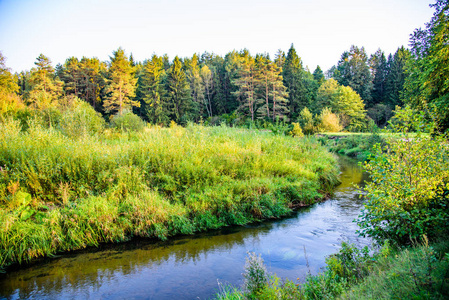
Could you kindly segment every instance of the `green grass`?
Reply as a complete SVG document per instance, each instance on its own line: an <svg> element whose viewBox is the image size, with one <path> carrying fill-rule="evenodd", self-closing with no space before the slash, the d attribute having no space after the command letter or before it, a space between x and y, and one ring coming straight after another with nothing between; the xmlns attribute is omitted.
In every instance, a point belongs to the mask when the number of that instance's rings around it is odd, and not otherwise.
<svg viewBox="0 0 449 300"><path fill-rule="evenodd" d="M340 299L444 299L448 299L449 295L449 243L443 242L432 245L421 245L416 247L408 248L388 256L382 257L379 261L372 269L369 275L360 283L350 288L341 295Z"/></svg>
<svg viewBox="0 0 449 300"><path fill-rule="evenodd" d="M260 131L191 125L186 128L175 126L169 128L147 127L141 132L122 133L108 130L104 134L88 135L72 139L53 129L45 129L33 123L24 133L16 121L4 121L0 128L0 267L29 261L35 258L96 245L103 242L121 242L136 236L164 239L177 234L187 234L224 226L241 224L288 215L293 207L312 204L331 191L337 181L338 168L335 157L312 138L297 139Z"/></svg>
<svg viewBox="0 0 449 300"><path fill-rule="evenodd" d="M340 132L338 133L324 133L317 135L318 140L332 152L345 155L362 160L367 160L373 151L373 146L378 143L383 145L385 142L385 138L389 135L385 133L378 134L366 133L352 133Z"/></svg>

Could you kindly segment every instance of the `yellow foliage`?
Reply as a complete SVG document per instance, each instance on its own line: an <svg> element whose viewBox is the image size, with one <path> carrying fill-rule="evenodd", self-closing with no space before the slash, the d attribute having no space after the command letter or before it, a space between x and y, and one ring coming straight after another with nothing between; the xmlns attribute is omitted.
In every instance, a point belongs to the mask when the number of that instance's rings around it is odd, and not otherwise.
<svg viewBox="0 0 449 300"><path fill-rule="evenodd" d="M297 123L293 122L292 125L293 123L293 128L290 132L291 135L295 137L303 137L304 135L302 130L299 124L300 123Z"/></svg>
<svg viewBox="0 0 449 300"><path fill-rule="evenodd" d="M341 131L343 127L341 126L339 117L335 114L328 108L324 108L321 113L319 117L320 118L320 122L319 126L321 130L321 131L328 132L339 132Z"/></svg>
<svg viewBox="0 0 449 300"><path fill-rule="evenodd" d="M25 106L22 100L19 96L14 93L9 93L4 90L0 90L0 114L4 115L5 114L11 112L15 112L19 110L24 108Z"/></svg>

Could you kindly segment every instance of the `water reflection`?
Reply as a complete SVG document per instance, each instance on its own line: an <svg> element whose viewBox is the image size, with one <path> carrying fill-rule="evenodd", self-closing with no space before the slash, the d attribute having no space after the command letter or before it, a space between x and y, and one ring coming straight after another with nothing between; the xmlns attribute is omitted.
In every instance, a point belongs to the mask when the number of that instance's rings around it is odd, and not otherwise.
<svg viewBox="0 0 449 300"><path fill-rule="evenodd" d="M56 299L107 299L180 299L211 298L218 288L217 280L236 285L241 284L243 268L247 251L252 251L262 254L269 271L283 277L304 279L308 272L317 273L324 264L325 256L335 252L343 239L365 245L368 241L359 239L355 233L357 227L352 221L359 214L362 203L353 187L353 183L360 183L367 179L355 162L342 158L341 184L337 189L334 197L330 200L296 212L289 218L280 221L263 223L244 227L232 227L191 237L180 237L167 242L157 242L145 240L136 240L130 243L115 245L104 245L99 249L79 252L50 259L38 264L0 276L0 296L9 299L33 299L37 298Z"/></svg>

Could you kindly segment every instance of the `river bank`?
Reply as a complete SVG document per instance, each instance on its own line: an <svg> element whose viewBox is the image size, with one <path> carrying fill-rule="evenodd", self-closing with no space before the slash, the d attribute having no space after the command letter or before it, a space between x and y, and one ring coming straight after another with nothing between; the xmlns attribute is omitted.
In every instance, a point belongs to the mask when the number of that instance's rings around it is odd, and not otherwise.
<svg viewBox="0 0 449 300"><path fill-rule="evenodd" d="M299 282L304 282L309 271L317 275L325 264L325 257L339 250L342 239L362 246L369 244L369 240L359 238L355 233L357 226L351 221L358 215L363 204L352 184L357 183L363 184L367 177L355 161L344 157L340 157L341 173L339 177L341 184L337 186L331 198L327 200L299 210L282 219L254 223L241 226L230 226L189 236L178 236L165 241L138 239L118 244L103 244L98 248L92 248L47 259L41 263L28 266L0 275L0 295L10 299L47 298L98 298L105 297L109 299L132 298L179 299L210 299L224 285L241 286L243 268L248 251L262 254L270 271L283 278L300 278Z"/></svg>
<svg viewBox="0 0 449 300"><path fill-rule="evenodd" d="M342 132L340 133L324 133L316 134L315 136L320 142L324 146L328 148L330 152L351 157L359 160L364 161L368 160L372 152L373 146L376 144L384 145L386 134L368 133L356 133Z"/></svg>
<svg viewBox="0 0 449 300"><path fill-rule="evenodd" d="M207 127L192 125L185 128L174 125L170 128L148 128L142 133L127 133L113 132L76 139L68 138L56 130L43 128L36 124L31 124L27 131L21 131L18 122L8 121L0 127L0 225L0 268L16 263L26 263L36 258L97 245L106 242L122 242L134 237L165 239L172 236L192 233L234 225L241 225L268 219L274 219L289 215L294 207L312 204L331 193L338 180L338 165L334 156L313 139L276 136L271 133L221 127Z"/></svg>

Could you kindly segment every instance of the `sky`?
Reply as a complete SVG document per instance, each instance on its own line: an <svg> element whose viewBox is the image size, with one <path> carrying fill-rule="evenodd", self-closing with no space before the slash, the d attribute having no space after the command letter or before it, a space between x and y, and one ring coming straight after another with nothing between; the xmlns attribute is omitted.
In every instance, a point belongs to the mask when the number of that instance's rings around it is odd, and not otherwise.
<svg viewBox="0 0 449 300"><path fill-rule="evenodd" d="M272 59L279 48L287 53L292 43L305 65L313 72L317 65L324 71L337 64L341 54L353 45L364 47L369 56L380 48L388 55L401 46L408 47L409 36L415 28L424 27L434 12L429 6L434 0L221 0L192 0L188 1L170 0L0 0L0 51L6 59L6 65L14 72L30 70L40 53L50 58L54 66L70 57L96 57L107 62L113 51L121 47L137 61L151 58L152 54L162 55L166 53L172 59L177 55L181 57L190 57L195 53L208 52L223 56L230 51L248 49L251 54L268 53Z"/></svg>

